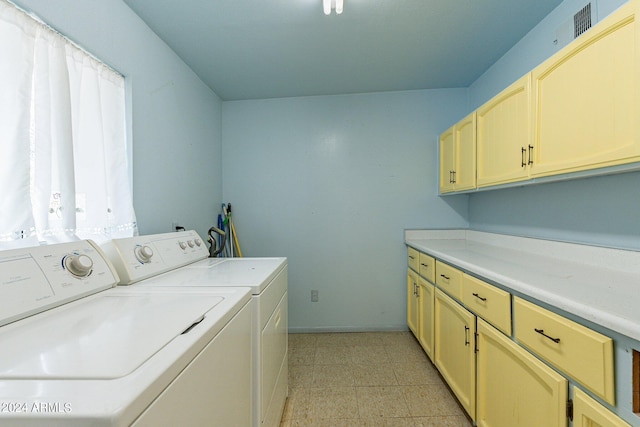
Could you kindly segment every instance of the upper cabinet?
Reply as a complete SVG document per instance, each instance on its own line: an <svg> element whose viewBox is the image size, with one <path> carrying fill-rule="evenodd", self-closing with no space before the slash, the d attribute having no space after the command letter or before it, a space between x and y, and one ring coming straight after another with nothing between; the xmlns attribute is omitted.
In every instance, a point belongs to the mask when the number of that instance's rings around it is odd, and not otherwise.
<svg viewBox="0 0 640 427"><path fill-rule="evenodd" d="M579 171L592 168L616 165L640 160L640 141L638 130L638 112L640 67L638 49L640 45L637 17L638 2L631 1L609 16L570 45L533 70L532 75L534 110L534 131L532 176L544 176L552 174Z"/></svg>
<svg viewBox="0 0 640 427"><path fill-rule="evenodd" d="M439 142L439 172L440 170L439 179L439 189L441 193L445 193L454 191L453 181L454 167L455 162L454 159L454 127L452 127L441 134Z"/></svg>
<svg viewBox="0 0 640 427"><path fill-rule="evenodd" d="M640 113L640 25L639 20L640 0L631 0L523 77L511 85L455 126L443 133L440 139L441 166L440 173L440 193L475 189L479 188L563 174L562 180L572 176L567 174L614 166L620 166L607 172L640 169L640 122L637 118ZM636 163L630 167L619 167L630 163Z"/></svg>
<svg viewBox="0 0 640 427"><path fill-rule="evenodd" d="M530 75L527 74L477 110L477 183L479 187L516 181L528 178L529 172L529 154L532 140L531 135L530 92Z"/></svg>
<svg viewBox="0 0 640 427"><path fill-rule="evenodd" d="M472 113L443 133L440 138L440 192L442 193L472 189L476 187L476 114Z"/></svg>

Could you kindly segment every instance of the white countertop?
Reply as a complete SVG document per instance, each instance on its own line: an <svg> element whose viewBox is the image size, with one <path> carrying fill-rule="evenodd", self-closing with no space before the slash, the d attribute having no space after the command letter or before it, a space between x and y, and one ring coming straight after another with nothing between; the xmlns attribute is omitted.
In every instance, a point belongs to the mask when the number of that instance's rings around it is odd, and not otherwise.
<svg viewBox="0 0 640 427"><path fill-rule="evenodd" d="M413 248L510 289L602 326L630 338L640 341L640 252L614 249L466 230L406 230L405 243Z"/></svg>

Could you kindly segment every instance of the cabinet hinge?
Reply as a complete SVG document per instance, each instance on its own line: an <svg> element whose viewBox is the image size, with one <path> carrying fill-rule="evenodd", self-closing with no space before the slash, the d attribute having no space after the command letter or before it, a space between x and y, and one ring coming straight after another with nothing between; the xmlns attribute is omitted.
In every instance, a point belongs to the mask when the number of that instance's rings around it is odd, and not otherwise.
<svg viewBox="0 0 640 427"><path fill-rule="evenodd" d="M568 418L572 421L573 421L573 401L574 400L570 399L567 401L566 408L566 413Z"/></svg>
<svg viewBox="0 0 640 427"><path fill-rule="evenodd" d="M478 353L479 349L478 345L479 339L479 335L478 333L474 333L474 352L477 353Z"/></svg>

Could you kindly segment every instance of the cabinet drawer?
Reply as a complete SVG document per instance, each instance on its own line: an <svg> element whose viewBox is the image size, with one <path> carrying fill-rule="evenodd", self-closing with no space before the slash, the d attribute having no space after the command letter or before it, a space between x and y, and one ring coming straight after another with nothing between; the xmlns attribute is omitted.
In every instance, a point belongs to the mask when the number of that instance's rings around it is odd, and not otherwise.
<svg viewBox="0 0 640 427"><path fill-rule="evenodd" d="M435 259L428 255L421 253L419 255L419 272L421 276L433 283L435 280Z"/></svg>
<svg viewBox="0 0 640 427"><path fill-rule="evenodd" d="M562 371L609 403L615 405L613 358L613 343L612 339L531 303L516 297L514 303L515 336L518 341Z"/></svg>
<svg viewBox="0 0 640 427"><path fill-rule="evenodd" d="M412 269L417 272L419 271L419 253L416 249L409 247L407 247L408 251L408 266Z"/></svg>
<svg viewBox="0 0 640 427"><path fill-rule="evenodd" d="M506 334L511 336L511 299L509 293L495 287L467 274L463 274L462 285L462 301L465 306Z"/></svg>
<svg viewBox="0 0 640 427"><path fill-rule="evenodd" d="M436 261L436 285L451 296L461 301L462 293L462 272L453 267L450 266L439 261Z"/></svg>

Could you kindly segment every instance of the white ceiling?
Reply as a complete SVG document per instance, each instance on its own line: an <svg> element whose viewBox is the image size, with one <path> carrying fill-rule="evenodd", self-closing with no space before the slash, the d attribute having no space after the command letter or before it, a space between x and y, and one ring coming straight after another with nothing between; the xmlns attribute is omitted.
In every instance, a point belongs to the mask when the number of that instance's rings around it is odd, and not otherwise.
<svg viewBox="0 0 640 427"><path fill-rule="evenodd" d="M558 5L563 0L345 0L343 15L323 15L321 0L124 0L198 75L222 100L256 99L299 96L460 87L467 87Z"/></svg>

